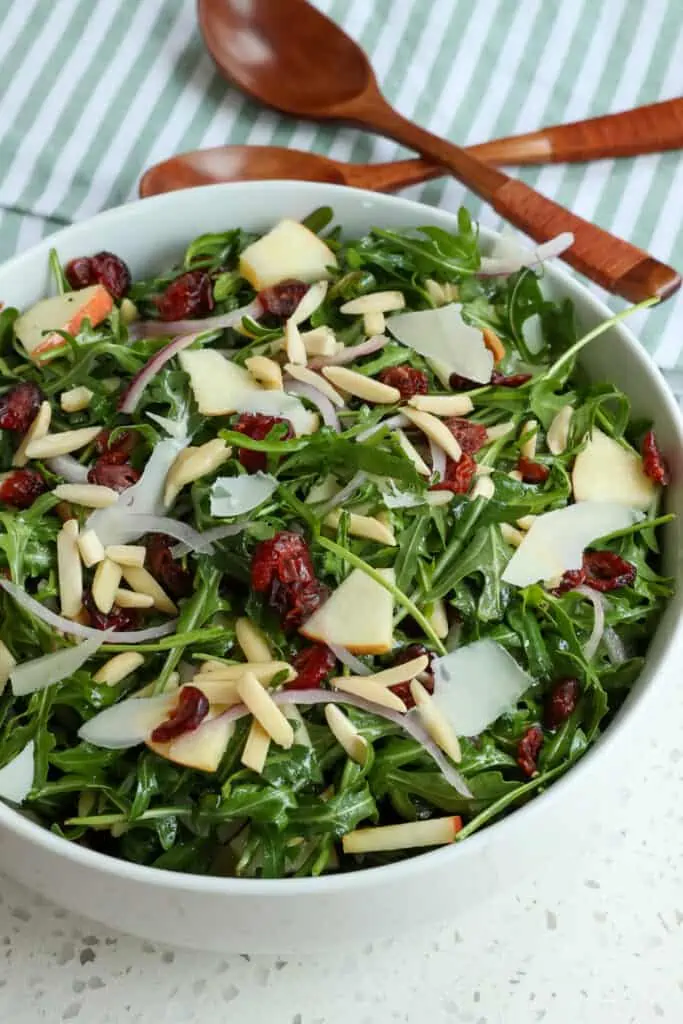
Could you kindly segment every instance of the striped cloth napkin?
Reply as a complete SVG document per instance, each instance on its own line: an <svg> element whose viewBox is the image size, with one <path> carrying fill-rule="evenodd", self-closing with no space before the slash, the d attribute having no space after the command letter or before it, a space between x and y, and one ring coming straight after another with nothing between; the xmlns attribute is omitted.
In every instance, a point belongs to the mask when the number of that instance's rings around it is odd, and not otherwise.
<svg viewBox="0 0 683 1024"><path fill-rule="evenodd" d="M192 0L5 0L0 38L0 259L22 250L63 225L135 198L140 173L150 164L184 150L227 143L271 143L318 151L354 161L390 160L407 154L394 144L350 129L290 121L253 104L219 77L200 39ZM387 96L406 115L459 143L470 143L676 96L683 85L683 5L680 0L523 0L316 0L319 7L342 25L367 51ZM683 161L677 152L628 160L515 171L529 183L581 214L683 269ZM683 366L683 299L683 294L631 324L662 367ZM498 216L448 178L406 192L423 202L455 210L463 200L483 223L498 227Z"/></svg>

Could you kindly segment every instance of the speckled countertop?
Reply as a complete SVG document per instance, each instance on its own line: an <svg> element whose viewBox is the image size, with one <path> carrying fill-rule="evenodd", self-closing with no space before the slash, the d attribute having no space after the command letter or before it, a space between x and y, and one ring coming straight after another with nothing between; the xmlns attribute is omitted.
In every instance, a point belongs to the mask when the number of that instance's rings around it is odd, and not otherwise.
<svg viewBox="0 0 683 1024"><path fill-rule="evenodd" d="M615 783L611 808L578 857L549 863L542 876L492 898L486 905L452 923L313 958L203 954L162 947L108 931L40 900L8 880L0 880L0 1021L21 1024L77 1020L86 1024L211 1024L239 1019L241 1024L382 1024L396 1021L423 1024L657 1024L661 1019L679 1023L683 1018L683 890L682 853L683 710L674 690L664 691L658 706L642 718L643 742L632 758L633 777Z"/></svg>

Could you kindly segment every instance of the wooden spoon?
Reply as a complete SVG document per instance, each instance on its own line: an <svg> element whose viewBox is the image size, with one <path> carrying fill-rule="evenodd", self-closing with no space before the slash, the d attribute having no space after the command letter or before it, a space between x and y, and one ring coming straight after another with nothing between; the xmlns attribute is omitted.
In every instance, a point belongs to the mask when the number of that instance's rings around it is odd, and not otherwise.
<svg viewBox="0 0 683 1024"><path fill-rule="evenodd" d="M199 23L208 48L220 70L253 98L283 112L299 117L348 121L394 139L444 167L520 229L541 243L564 231L573 231L575 242L561 258L606 289L635 303L655 295L665 300L681 286L680 274L636 247L587 222L523 183L484 163L469 152L419 127L390 106L381 94L369 62L360 47L332 21L304 0L198 0Z"/></svg>
<svg viewBox="0 0 683 1024"><path fill-rule="evenodd" d="M444 175L444 168L419 159L372 164L354 164L336 160L314 153L281 147L236 145L218 147L179 154L148 169L140 180L139 191L143 197L174 190L219 182L279 179L315 181L338 184L378 191L392 191ZM575 162L638 155L683 147L683 99L677 98L616 113L479 144L467 149L485 163L522 165L563 162Z"/></svg>

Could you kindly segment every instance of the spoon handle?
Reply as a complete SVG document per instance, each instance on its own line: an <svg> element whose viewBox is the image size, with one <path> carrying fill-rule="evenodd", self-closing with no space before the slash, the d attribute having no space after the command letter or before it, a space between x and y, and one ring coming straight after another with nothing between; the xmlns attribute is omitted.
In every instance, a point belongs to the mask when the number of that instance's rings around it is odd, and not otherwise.
<svg viewBox="0 0 683 1024"><path fill-rule="evenodd" d="M540 243L566 231L574 233L574 244L560 257L577 270L609 291L635 303L655 295L665 300L680 287L681 279L677 272L640 249L579 217L525 184L482 162L469 152L429 132L405 118L371 88L365 94L359 103L347 108L347 117L366 127L392 138L447 168L456 178L489 203L507 220Z"/></svg>

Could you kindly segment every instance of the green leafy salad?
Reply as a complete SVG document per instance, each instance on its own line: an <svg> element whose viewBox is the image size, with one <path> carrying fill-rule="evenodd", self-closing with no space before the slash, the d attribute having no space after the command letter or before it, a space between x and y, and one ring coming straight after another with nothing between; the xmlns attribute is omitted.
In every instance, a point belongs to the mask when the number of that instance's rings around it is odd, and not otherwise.
<svg viewBox="0 0 683 1024"><path fill-rule="evenodd" d="M609 382L589 380L576 361L581 349L614 321L577 338L571 302L550 302L542 291L542 263L572 241L563 236L531 251L504 238L484 257L467 211L460 211L457 232L375 230L350 240L322 208L302 222L284 219L261 237L236 228L195 238L181 262L151 278L134 279L120 255L102 251L63 263L51 252L54 294L25 311L3 308L0 320L0 797L60 837L115 857L170 870L248 877L312 876L385 864L437 845L460 841L526 803L574 764L610 723L641 671L645 652L673 585L659 573L658 529L671 518L658 510L670 474L650 424L631 418L628 398Z"/></svg>

